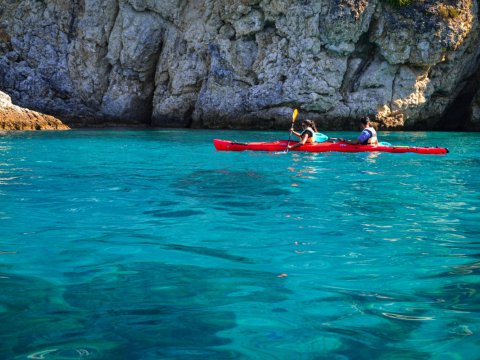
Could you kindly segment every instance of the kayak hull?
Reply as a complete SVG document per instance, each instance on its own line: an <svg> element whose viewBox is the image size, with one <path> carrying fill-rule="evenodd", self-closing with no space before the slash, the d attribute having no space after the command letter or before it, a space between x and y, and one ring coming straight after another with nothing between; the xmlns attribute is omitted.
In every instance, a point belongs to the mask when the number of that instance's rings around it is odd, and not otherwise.
<svg viewBox="0 0 480 360"><path fill-rule="evenodd" d="M309 143L288 151L311 152L317 153L326 152L347 152L351 153L362 152L379 152L402 153L435 154L445 154L449 152L447 148L433 147L401 146L372 145L350 144L343 142L323 142L319 143ZM263 151L278 152L286 150L288 142L287 140L282 140L267 142L254 142L244 143L227 140L213 139L214 145L218 151L244 151L248 150L255 151ZM291 141L290 146L297 142Z"/></svg>

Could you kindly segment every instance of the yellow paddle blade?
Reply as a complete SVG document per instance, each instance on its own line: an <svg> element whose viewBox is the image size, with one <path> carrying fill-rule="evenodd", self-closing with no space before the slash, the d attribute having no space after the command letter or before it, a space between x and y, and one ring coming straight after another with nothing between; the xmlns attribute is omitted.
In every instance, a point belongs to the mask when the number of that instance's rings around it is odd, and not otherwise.
<svg viewBox="0 0 480 360"><path fill-rule="evenodd" d="M292 116L292 123L295 122L296 119L298 115L298 109L294 109Z"/></svg>

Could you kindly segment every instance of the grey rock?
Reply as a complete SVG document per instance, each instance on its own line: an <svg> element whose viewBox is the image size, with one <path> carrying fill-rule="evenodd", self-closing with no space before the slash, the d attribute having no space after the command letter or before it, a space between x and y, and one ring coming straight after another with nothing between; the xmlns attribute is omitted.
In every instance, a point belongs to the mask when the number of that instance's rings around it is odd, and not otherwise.
<svg viewBox="0 0 480 360"><path fill-rule="evenodd" d="M477 91L476 95L473 101L472 110L472 121L475 125L476 127L480 128L480 91Z"/></svg>
<svg viewBox="0 0 480 360"><path fill-rule="evenodd" d="M47 2L32 0L3 2L0 14L0 86L17 104L59 116L81 125L94 125L105 121L171 127L249 128L279 128L288 126L292 107L298 107L304 115L316 119L320 127L336 129L349 128L356 117L364 115L375 116L379 127L390 129L439 128L452 105L467 107L472 119L465 122L465 129L478 129L478 84L468 80L478 73L480 52L478 0L460 0L452 7L451 2L427 0L396 9L379 0L248 0L84 0ZM469 102L458 102L459 97L475 99Z"/></svg>

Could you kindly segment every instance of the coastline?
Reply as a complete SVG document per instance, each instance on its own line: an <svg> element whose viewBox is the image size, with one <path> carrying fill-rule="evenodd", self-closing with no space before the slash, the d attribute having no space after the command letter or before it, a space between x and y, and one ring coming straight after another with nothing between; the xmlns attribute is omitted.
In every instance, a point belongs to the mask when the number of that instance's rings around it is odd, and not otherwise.
<svg viewBox="0 0 480 360"><path fill-rule="evenodd" d="M292 109L298 107L302 115L315 121L323 130L355 130L357 118L367 115L374 119L379 130L420 131L480 131L480 0L427 2L359 1L347 0L327 5L314 1L309 6L293 1L282 1L274 6L267 2L247 2L175 1L159 2L141 1L77 2L60 0L54 5L44 1L22 2L6 1L0 12L0 89L9 95L16 105L52 115L67 127L82 128L130 127L275 130L289 128ZM23 130L65 128L55 120L44 121L30 114L11 115L11 109L4 116L2 128Z"/></svg>
<svg viewBox="0 0 480 360"><path fill-rule="evenodd" d="M111 120L113 119L102 119L90 117L74 116L59 117L36 111L13 104L9 95L0 90L0 131L36 131L41 130L45 131L81 129L148 129L181 128L177 126L161 126L138 122ZM454 131L459 129L428 128L425 124L415 124L418 126L410 127L400 126L404 122L392 117L387 119L380 117L372 121L376 130L385 131ZM241 126L236 127L229 126L221 127L192 127L197 129L238 130L282 130L279 125L270 127ZM322 124L322 130L343 131L355 129L355 119L349 119L346 123L346 128L331 127L330 124ZM466 130L463 129L459 131L476 132L480 131L480 125ZM188 126L186 128L193 128Z"/></svg>

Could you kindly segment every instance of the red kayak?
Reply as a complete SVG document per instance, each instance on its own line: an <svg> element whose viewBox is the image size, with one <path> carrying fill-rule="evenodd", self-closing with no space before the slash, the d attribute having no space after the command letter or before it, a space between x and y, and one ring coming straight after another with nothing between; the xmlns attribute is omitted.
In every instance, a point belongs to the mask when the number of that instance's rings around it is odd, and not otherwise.
<svg viewBox="0 0 480 360"><path fill-rule="evenodd" d="M448 148L430 147L404 146L382 145L372 145L350 144L341 142L332 142L310 143L301 146L288 151L313 152L374 152L407 153L430 154L445 154L449 152ZM246 150L280 152L286 150L288 141L282 140L267 142L253 142L245 143L226 140L214 139L213 141L216 149L220 151L244 151ZM290 146L297 142L291 141Z"/></svg>

